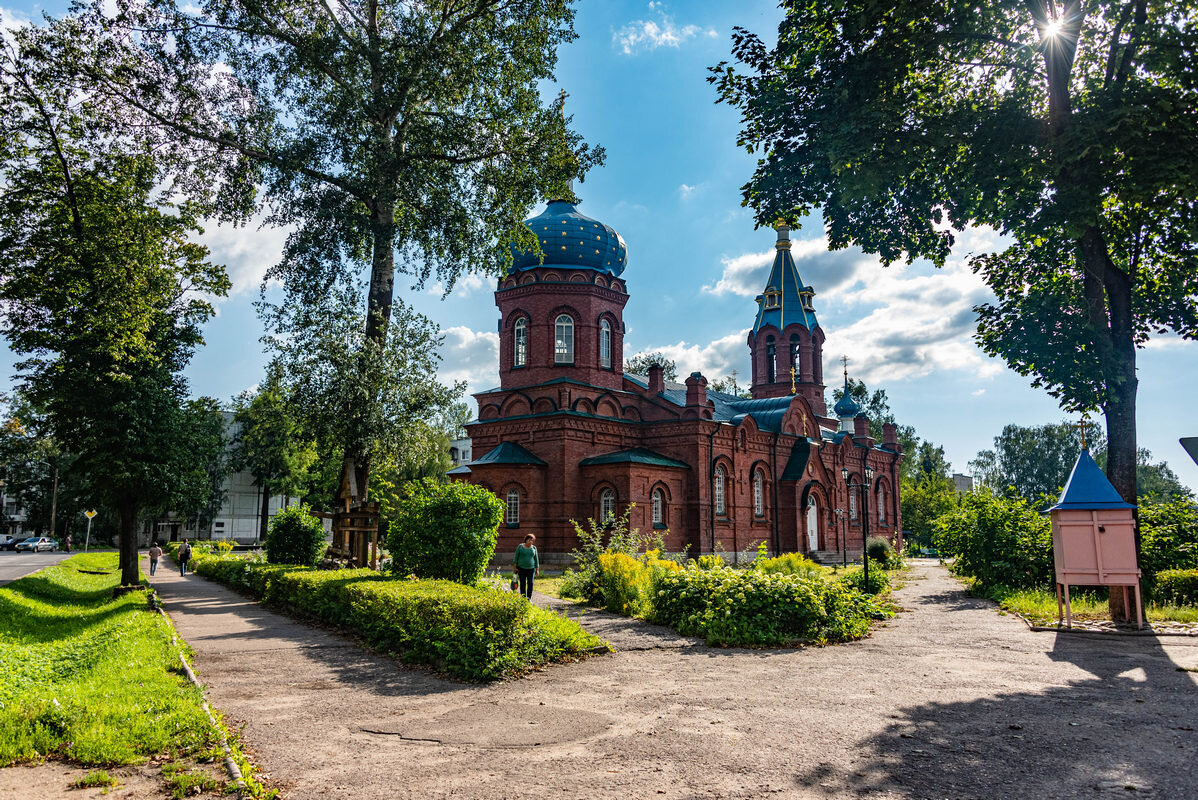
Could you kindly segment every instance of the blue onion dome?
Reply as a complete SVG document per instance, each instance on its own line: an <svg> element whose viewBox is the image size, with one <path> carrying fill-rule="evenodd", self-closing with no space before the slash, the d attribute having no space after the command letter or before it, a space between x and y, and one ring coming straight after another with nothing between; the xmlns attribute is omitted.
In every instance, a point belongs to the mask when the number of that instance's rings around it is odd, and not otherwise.
<svg viewBox="0 0 1198 800"><path fill-rule="evenodd" d="M540 215L528 219L525 223L539 238L544 255L544 266L559 266L595 270L617 277L624 271L627 261L627 247L622 237L613 228L577 212L575 203L564 200L552 200ZM520 271L542 266L535 251L524 252L513 250L513 271Z"/></svg>
<svg viewBox="0 0 1198 800"><path fill-rule="evenodd" d="M839 418L850 417L855 417L861 413L861 407L851 396L846 387L842 397L834 406L834 412Z"/></svg>

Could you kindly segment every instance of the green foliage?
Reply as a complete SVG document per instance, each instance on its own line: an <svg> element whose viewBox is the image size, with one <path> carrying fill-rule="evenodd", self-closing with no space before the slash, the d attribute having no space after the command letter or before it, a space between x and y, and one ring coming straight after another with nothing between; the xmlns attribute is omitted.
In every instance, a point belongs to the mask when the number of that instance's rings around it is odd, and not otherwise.
<svg viewBox="0 0 1198 800"><path fill-rule="evenodd" d="M1139 564L1143 575L1150 580L1145 581L1147 590L1151 591L1151 578L1161 572L1168 570L1189 570L1198 569L1198 502L1179 498L1168 502L1146 502L1141 504L1138 511L1141 543Z"/></svg>
<svg viewBox="0 0 1198 800"><path fill-rule="evenodd" d="M1187 338L1198 337L1198 272L1193 267L1198 231L1192 220L1198 193L1198 126L1190 113L1196 102L1190 62L1176 55L1198 46L1198 7L1190 0L1159 7L1108 3L1026 3L879 3L852 0L833 3L788 3L774 43L740 28L733 32L735 67L722 63L711 71L720 98L741 112L740 143L760 156L742 195L761 224L800 220L819 208L830 247L858 246L888 263L925 257L942 266L951 254L955 231L985 224L1009 236L1006 250L969 259L997 298L979 307L979 344L1075 411L1101 406L1107 416L1113 483L1125 498L1135 497L1135 358L1149 336L1171 330Z"/></svg>
<svg viewBox="0 0 1198 800"><path fill-rule="evenodd" d="M1191 569L1185 570L1175 569L1158 572L1155 576L1155 588L1154 595L1160 602L1180 606L1198 606L1198 569Z"/></svg>
<svg viewBox="0 0 1198 800"><path fill-rule="evenodd" d="M395 520L388 530L387 546L392 558L392 569L396 574L448 580L469 584L477 582L483 575L496 546L499 525L503 517L504 504L486 488L462 482L439 484L426 480L407 484L405 488L407 496L397 510Z"/></svg>
<svg viewBox="0 0 1198 800"><path fill-rule="evenodd" d="M1067 421L1056 424L1033 426L1005 425L999 436L994 437L994 449L980 451L969 466L978 483L999 494L1012 490L1017 495L1033 501L1043 496L1057 497L1066 482L1081 449L1081 434L1077 426ZM1092 442L1101 431L1096 425L1090 424L1087 431L1087 439Z"/></svg>
<svg viewBox="0 0 1198 800"><path fill-rule="evenodd" d="M651 366L658 365L663 368L663 380L677 382L679 378L676 365L674 361L665 357L664 353L657 351L637 354L625 361L623 372L647 377Z"/></svg>
<svg viewBox="0 0 1198 800"><path fill-rule="evenodd" d="M807 578L822 578L827 575L828 569L812 561L802 554L797 553L788 553L769 559L761 559L753 562L751 568L768 573L777 573L798 575ZM702 565L698 564L699 568L709 568Z"/></svg>
<svg viewBox="0 0 1198 800"><path fill-rule="evenodd" d="M215 746L214 732L201 706L202 694L179 671L179 649L171 644L170 624L157 614L147 613L145 593L133 592L113 600L112 589L120 583L116 553L78 554L58 565L0 587L0 695L0 765L60 756L85 765L142 763L149 755L165 752L190 753Z"/></svg>
<svg viewBox="0 0 1198 800"><path fill-rule="evenodd" d="M727 566L727 562L719 555L713 554L699 555L694 561L696 567L703 570L718 569Z"/></svg>
<svg viewBox="0 0 1198 800"><path fill-rule="evenodd" d="M489 680L518 675L535 666L578 657L603 645L601 640L584 632L576 623L531 606L520 597L480 585L470 586L446 580L389 579L369 569L325 571L272 565L235 556L205 556L194 565L197 573L245 590L267 603L343 628L380 650L397 652L409 663L427 663L465 680Z"/></svg>
<svg viewBox="0 0 1198 800"><path fill-rule="evenodd" d="M953 511L958 502L958 494L951 479L936 474L924 473L920 471L914 479L905 479L901 485L902 522L905 529L911 532L911 539L922 547L932 547L935 520Z"/></svg>
<svg viewBox="0 0 1198 800"><path fill-rule="evenodd" d="M271 521L265 543L265 550L268 561L275 564L314 565L319 561L326 549L326 539L324 529L319 519L310 515L308 505L292 505L279 512Z"/></svg>
<svg viewBox="0 0 1198 800"><path fill-rule="evenodd" d="M869 632L870 619L889 614L865 596L838 583L794 574L772 573L756 570L737 570L727 567L704 569L691 566L683 570L663 571L655 576L651 621L671 626L683 634L702 636L712 646L757 646L790 645L802 642L834 642L861 638Z"/></svg>
<svg viewBox="0 0 1198 800"><path fill-rule="evenodd" d="M317 458L315 442L303 431L294 405L287 396L277 366L272 365L265 380L255 392L244 392L234 400L234 421L238 427L233 450L233 468L238 471L248 471L267 495L304 496Z"/></svg>
<svg viewBox="0 0 1198 800"><path fill-rule="evenodd" d="M653 551L639 559L624 553L603 553L598 556L599 567L598 590L590 600L612 612L645 619L651 612L653 586L658 574L664 571L676 571L682 568L677 562L657 558Z"/></svg>
<svg viewBox="0 0 1198 800"><path fill-rule="evenodd" d="M1004 586L1013 588L1045 586L1053 580L1053 559L1050 521L1024 499L997 496L985 489L961 495L957 508L936 520L933 544L943 554L954 558L953 571L960 575L974 577L983 587Z"/></svg>
<svg viewBox="0 0 1198 800"><path fill-rule="evenodd" d="M872 536L867 539L865 550L869 558L887 569L898 568L901 564L891 542L884 537Z"/></svg>
<svg viewBox="0 0 1198 800"><path fill-rule="evenodd" d="M873 569L869 571L869 578L866 582L864 569L854 568L848 570L840 577L840 581L846 586L868 595L877 595L890 590L890 580L888 575L880 569Z"/></svg>
<svg viewBox="0 0 1198 800"><path fill-rule="evenodd" d="M598 560L602 554L623 554L635 559L644 551L654 550L661 554L665 552L664 537L660 532L641 534L639 529L629 529L630 513L635 504L630 504L623 513L604 522L588 519L586 529L576 521L571 520L579 545L570 553L575 565L564 573L560 591L562 597L581 599L602 605L600 576L602 571Z"/></svg>
<svg viewBox="0 0 1198 800"><path fill-rule="evenodd" d="M87 788L112 787L119 785L119 780L104 770L94 770L72 781L70 785L74 788L80 789Z"/></svg>

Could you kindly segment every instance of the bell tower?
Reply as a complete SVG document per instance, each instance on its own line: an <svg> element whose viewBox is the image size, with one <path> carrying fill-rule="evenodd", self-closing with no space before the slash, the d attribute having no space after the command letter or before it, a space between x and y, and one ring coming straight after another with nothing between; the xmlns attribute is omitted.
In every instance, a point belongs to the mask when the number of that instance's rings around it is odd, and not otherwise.
<svg viewBox="0 0 1198 800"><path fill-rule="evenodd" d="M822 363L823 332L818 323L812 303L815 289L802 283L792 254L788 226L780 222L776 227L777 235L775 259L763 293L756 298L758 309L754 324L748 338L752 362L752 378L751 391L753 398L779 397L798 393L806 398L817 415L826 416Z"/></svg>

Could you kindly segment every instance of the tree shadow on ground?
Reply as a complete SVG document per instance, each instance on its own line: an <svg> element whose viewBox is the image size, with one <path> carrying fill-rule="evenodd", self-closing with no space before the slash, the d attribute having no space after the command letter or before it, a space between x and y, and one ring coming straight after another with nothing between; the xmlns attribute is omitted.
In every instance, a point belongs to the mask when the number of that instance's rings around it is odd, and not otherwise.
<svg viewBox="0 0 1198 800"><path fill-rule="evenodd" d="M1194 782L1198 743L1198 693L1194 676L1176 665L1155 637L1100 637L1060 633L1049 655L1054 660L1072 663L1092 676L1034 693L1004 693L971 700L935 702L904 708L883 731L859 744L860 757L846 771L843 765L824 762L796 775L796 783L809 792L843 793L846 789L856 796L890 792L921 797L982 798L1094 798L1106 793L1179 799L1198 796Z"/></svg>

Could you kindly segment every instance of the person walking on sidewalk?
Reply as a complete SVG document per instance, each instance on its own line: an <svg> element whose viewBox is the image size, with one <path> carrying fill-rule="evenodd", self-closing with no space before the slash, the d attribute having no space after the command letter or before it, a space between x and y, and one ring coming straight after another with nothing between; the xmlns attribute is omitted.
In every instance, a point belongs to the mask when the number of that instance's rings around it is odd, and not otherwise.
<svg viewBox="0 0 1198 800"><path fill-rule="evenodd" d="M517 546L514 561L514 568L519 577L519 592L531 601L533 593L534 576L539 573L539 557L535 542L534 534L528 534L523 543Z"/></svg>
<svg viewBox="0 0 1198 800"><path fill-rule="evenodd" d="M154 576L158 565L159 560L163 554L163 550L159 545L157 541L154 541L148 552L150 563L150 577Z"/></svg>
<svg viewBox="0 0 1198 800"><path fill-rule="evenodd" d="M177 552L181 577L186 575L187 565L191 557L191 547L185 538L181 544Z"/></svg>

